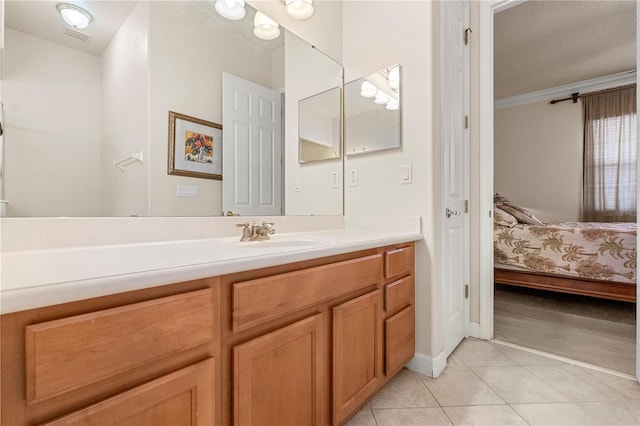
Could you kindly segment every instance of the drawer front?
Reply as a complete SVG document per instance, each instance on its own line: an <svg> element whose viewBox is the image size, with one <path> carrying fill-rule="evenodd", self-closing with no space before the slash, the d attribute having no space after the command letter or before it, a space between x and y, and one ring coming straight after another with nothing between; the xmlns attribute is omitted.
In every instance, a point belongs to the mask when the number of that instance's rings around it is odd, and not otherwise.
<svg viewBox="0 0 640 426"><path fill-rule="evenodd" d="M414 294L414 276L409 276L391 283L385 286L385 311L390 312L398 308L412 303Z"/></svg>
<svg viewBox="0 0 640 426"><path fill-rule="evenodd" d="M388 376L392 375L403 367L413 356L415 352L415 311L414 306L410 306L385 321L385 374Z"/></svg>
<svg viewBox="0 0 640 426"><path fill-rule="evenodd" d="M233 284L233 331L240 331L262 323L346 294L374 285L381 281L382 257L379 253L369 256L297 271Z"/></svg>
<svg viewBox="0 0 640 426"><path fill-rule="evenodd" d="M212 290L205 289L168 297L37 324L26 327L26 355L27 401L32 402L43 400L102 380L171 354L192 348L212 340L214 323L213 318Z"/></svg>
<svg viewBox="0 0 640 426"><path fill-rule="evenodd" d="M413 273L414 265L414 250L413 246L404 247L385 252L385 278L388 279L399 278Z"/></svg>

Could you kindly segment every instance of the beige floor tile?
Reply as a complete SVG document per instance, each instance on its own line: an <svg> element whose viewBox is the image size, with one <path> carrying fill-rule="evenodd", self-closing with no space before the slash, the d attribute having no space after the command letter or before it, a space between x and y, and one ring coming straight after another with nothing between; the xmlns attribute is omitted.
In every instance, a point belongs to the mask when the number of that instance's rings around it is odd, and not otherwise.
<svg viewBox="0 0 640 426"><path fill-rule="evenodd" d="M636 400L627 400L623 401L600 402L580 403L575 404L584 412L593 419L593 423L599 425L634 426L640 425L640 401Z"/></svg>
<svg viewBox="0 0 640 426"><path fill-rule="evenodd" d="M454 352L454 355L467 366L500 366L517 365L517 362L508 356L498 350L489 341L471 340L464 340Z"/></svg>
<svg viewBox="0 0 640 426"><path fill-rule="evenodd" d="M471 367L472 370L504 400L508 403L528 403L551 402L568 402L567 398L555 390L521 366L506 366L504 367Z"/></svg>
<svg viewBox="0 0 640 426"><path fill-rule="evenodd" d="M363 408L354 415L344 426L377 426L377 424L370 406L367 403Z"/></svg>
<svg viewBox="0 0 640 426"><path fill-rule="evenodd" d="M532 426L553 425L572 425L579 426L596 425L593 420L584 410L573 403L545 403L541 404L518 404L512 405L513 409Z"/></svg>
<svg viewBox="0 0 640 426"><path fill-rule="evenodd" d="M438 404L427 388L423 381L424 376L409 370L403 369L382 389L370 400L373 409L384 408L398 408L421 407L438 407Z"/></svg>
<svg viewBox="0 0 640 426"><path fill-rule="evenodd" d="M537 377L546 383L559 393L566 397L570 401L605 401L609 400L626 399L625 395L606 383L585 372L584 369L571 365L559 365L555 366L526 366L525 368Z"/></svg>
<svg viewBox="0 0 640 426"><path fill-rule="evenodd" d="M590 368L578 367L588 374L596 378L598 381L603 382L613 387L618 391L626 395L627 397L635 399L640 399L640 383L635 379L625 378L599 371Z"/></svg>
<svg viewBox="0 0 640 426"><path fill-rule="evenodd" d="M504 405L500 406L477 406L455 407L448 407L442 408L454 425L480 425L484 426L491 425L499 426L500 425L510 426L527 425L527 423L512 409L509 406Z"/></svg>
<svg viewBox="0 0 640 426"><path fill-rule="evenodd" d="M510 357L520 365L566 365L566 363L556 359L531 352L492 342L491 344L499 351Z"/></svg>
<svg viewBox="0 0 640 426"><path fill-rule="evenodd" d="M471 371L468 367L462 366L448 366L437 379L427 378L423 379L425 383L439 404L443 406L482 405L491 405L504 404L503 400Z"/></svg>
<svg viewBox="0 0 640 426"><path fill-rule="evenodd" d="M455 354L451 354L447 359L447 367L452 366L463 366L464 364Z"/></svg>
<svg viewBox="0 0 640 426"><path fill-rule="evenodd" d="M374 409L375 418L378 426L438 426L451 425L451 423L441 408L407 408L403 409Z"/></svg>

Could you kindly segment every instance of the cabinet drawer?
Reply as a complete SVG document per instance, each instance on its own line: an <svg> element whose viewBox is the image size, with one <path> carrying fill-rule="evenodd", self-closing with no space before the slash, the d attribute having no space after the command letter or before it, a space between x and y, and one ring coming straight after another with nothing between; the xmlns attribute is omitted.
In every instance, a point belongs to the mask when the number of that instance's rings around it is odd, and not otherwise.
<svg viewBox="0 0 640 426"><path fill-rule="evenodd" d="M27 400L31 402L43 400L102 380L158 359L211 341L213 337L213 320L212 289L205 289L115 308L27 326L25 331L26 345L26 384Z"/></svg>
<svg viewBox="0 0 640 426"><path fill-rule="evenodd" d="M385 279L399 278L413 273L414 265L414 250L413 245L392 250L385 252Z"/></svg>
<svg viewBox="0 0 640 426"><path fill-rule="evenodd" d="M393 374L400 369L413 357L415 350L415 311L414 306L410 306L385 321L385 374L388 376Z"/></svg>
<svg viewBox="0 0 640 426"><path fill-rule="evenodd" d="M414 276L409 276L391 283L385 286L385 311L390 312L399 307L410 304L412 303L414 292Z"/></svg>
<svg viewBox="0 0 640 426"><path fill-rule="evenodd" d="M379 253L369 256L292 272L233 284L233 331L240 331L262 323L340 296L374 285L381 281L382 257Z"/></svg>
<svg viewBox="0 0 640 426"><path fill-rule="evenodd" d="M94 424L99 425L166 426L182 425L187 426L212 425L214 421L214 405L213 390L215 370L212 358L182 369L93 405L46 424L42 426L65 426Z"/></svg>

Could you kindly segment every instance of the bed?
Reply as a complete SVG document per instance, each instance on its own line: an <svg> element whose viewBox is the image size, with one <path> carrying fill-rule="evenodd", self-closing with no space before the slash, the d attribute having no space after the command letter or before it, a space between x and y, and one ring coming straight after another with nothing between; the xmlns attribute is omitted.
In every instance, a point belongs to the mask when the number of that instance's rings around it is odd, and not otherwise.
<svg viewBox="0 0 640 426"><path fill-rule="evenodd" d="M636 301L636 223L607 223L573 222L544 224L531 215L530 223L522 223L523 218L509 218L510 214L504 210L506 205L495 205L494 210L494 281L498 283L631 302Z"/></svg>

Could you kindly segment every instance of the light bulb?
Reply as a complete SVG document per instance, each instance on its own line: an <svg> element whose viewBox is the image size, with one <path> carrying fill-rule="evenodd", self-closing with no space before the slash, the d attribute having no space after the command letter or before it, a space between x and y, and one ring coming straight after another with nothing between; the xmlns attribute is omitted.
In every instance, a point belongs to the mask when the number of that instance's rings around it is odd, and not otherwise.
<svg viewBox="0 0 640 426"><path fill-rule="evenodd" d="M222 16L228 19L233 20L239 20L245 17L246 12L245 9L245 4L244 0L216 0L215 7L216 11Z"/></svg>
<svg viewBox="0 0 640 426"><path fill-rule="evenodd" d="M390 70L388 78L388 84L392 89L397 90L399 87L400 82L399 67L400 66L396 65Z"/></svg>
<svg viewBox="0 0 640 426"><path fill-rule="evenodd" d="M385 93L379 90L378 89L374 102L377 104L385 104L391 100L391 97Z"/></svg>
<svg viewBox="0 0 640 426"><path fill-rule="evenodd" d="M387 103L385 108L388 110L398 110L399 106L399 105L398 101L394 99L390 99Z"/></svg>
<svg viewBox="0 0 640 426"><path fill-rule="evenodd" d="M313 14L314 10L312 3L312 0L285 0L286 7L287 9L287 13L292 17L299 20L303 20L309 18Z"/></svg>
<svg viewBox="0 0 640 426"><path fill-rule="evenodd" d="M375 96L377 91L377 89L374 85L369 82L365 80L363 80L361 87L361 93L360 91L361 96L365 97L366 98L371 98Z"/></svg>
<svg viewBox="0 0 640 426"><path fill-rule="evenodd" d="M259 38L265 40L272 40L276 38L280 35L279 25L274 21L259 11L257 11L254 18L254 28L253 33Z"/></svg>

